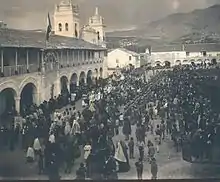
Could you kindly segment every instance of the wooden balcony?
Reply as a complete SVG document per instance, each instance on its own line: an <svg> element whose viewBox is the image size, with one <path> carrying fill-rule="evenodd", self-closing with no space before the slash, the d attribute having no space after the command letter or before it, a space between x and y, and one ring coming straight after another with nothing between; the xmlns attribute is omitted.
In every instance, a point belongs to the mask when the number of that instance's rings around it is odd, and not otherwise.
<svg viewBox="0 0 220 182"><path fill-rule="evenodd" d="M30 64L28 69L27 70L27 65L17 65L17 67L15 66L4 66L3 69L3 73L1 73L1 77L8 77L12 76L25 74L30 73L38 72L39 70L39 66L34 64Z"/></svg>

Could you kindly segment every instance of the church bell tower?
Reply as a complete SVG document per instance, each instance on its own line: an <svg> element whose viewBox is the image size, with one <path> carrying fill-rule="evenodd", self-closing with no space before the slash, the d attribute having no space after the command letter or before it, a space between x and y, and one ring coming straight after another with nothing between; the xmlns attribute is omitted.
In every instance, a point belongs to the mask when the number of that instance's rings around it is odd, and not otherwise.
<svg viewBox="0 0 220 182"><path fill-rule="evenodd" d="M72 0L62 0L60 4L55 6L54 17L54 29L55 35L59 35L62 36L79 38L80 24L80 20L79 9L78 5L74 5L72 2Z"/></svg>
<svg viewBox="0 0 220 182"><path fill-rule="evenodd" d="M104 24L104 18L101 18L103 17L99 15L99 12L98 7L96 7L95 12L95 13L91 18L90 16L89 22L89 26L95 30L97 34L97 36L98 44L104 47L106 47L105 40L105 28L106 26Z"/></svg>

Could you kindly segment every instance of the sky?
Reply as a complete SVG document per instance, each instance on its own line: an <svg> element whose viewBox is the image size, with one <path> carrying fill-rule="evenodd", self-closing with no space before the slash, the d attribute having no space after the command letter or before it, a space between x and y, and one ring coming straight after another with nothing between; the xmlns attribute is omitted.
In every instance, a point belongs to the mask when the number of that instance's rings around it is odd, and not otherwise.
<svg viewBox="0 0 220 182"><path fill-rule="evenodd" d="M181 12L189 12L195 9L202 9L210 6L216 4L220 4L220 0L72 0L74 3L79 4L80 10L80 14L82 23L80 24L85 24L88 20L89 16L94 15L95 7L98 6L100 14L104 17L105 22L108 31L134 28L136 25L156 20L164 17L170 14ZM52 18L55 5L62 0L0 0L0 19L7 23L9 28L26 29L45 29L46 25L46 21L47 13L50 12Z"/></svg>

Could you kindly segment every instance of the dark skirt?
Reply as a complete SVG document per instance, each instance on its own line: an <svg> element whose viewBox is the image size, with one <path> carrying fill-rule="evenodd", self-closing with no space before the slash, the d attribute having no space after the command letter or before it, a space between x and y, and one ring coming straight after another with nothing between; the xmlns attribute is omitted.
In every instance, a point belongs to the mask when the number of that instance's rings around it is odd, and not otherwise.
<svg viewBox="0 0 220 182"><path fill-rule="evenodd" d="M130 169L130 165L126 162L121 162L117 160L115 161L117 161L119 165L119 169L118 172L128 172Z"/></svg>

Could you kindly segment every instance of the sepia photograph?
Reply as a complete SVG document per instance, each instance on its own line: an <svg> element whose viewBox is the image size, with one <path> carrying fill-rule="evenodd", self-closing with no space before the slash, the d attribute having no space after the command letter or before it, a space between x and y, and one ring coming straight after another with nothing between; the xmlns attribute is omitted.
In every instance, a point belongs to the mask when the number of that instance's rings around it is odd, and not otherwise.
<svg viewBox="0 0 220 182"><path fill-rule="evenodd" d="M120 180L195 179L220 179L220 130L220 0L32 0L0 0L0 158L0 180L48 180L52 181L71 180Z"/></svg>

